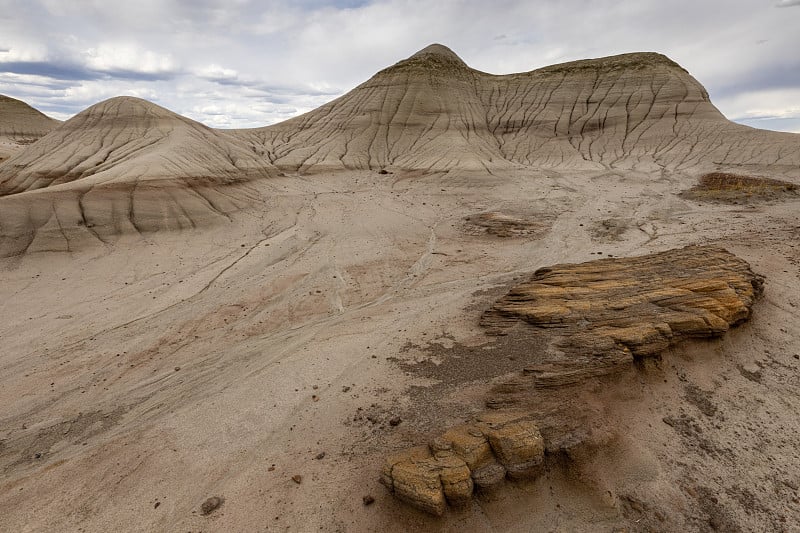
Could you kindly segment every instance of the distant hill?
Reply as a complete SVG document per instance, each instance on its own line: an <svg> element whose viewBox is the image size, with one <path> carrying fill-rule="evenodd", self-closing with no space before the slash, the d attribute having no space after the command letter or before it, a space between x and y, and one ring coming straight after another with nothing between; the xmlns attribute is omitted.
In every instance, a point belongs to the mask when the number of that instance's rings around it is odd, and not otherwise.
<svg viewBox="0 0 800 533"><path fill-rule="evenodd" d="M0 161L5 160L25 146L34 142L59 125L60 121L48 117L24 102L4 95L0 95Z"/></svg>
<svg viewBox="0 0 800 533"><path fill-rule="evenodd" d="M559 64L525 73L497 76L470 69L451 49L435 44L382 71L347 94L311 112L276 125L237 132L277 165L293 169L380 168L391 166L429 170L507 168L525 166L575 168L633 167L682 169L699 165L767 163L773 165L795 165L800 163L800 144L796 135L751 129L728 121L711 103L704 87L676 63L658 53L637 53Z"/></svg>
<svg viewBox="0 0 800 533"><path fill-rule="evenodd" d="M310 173L351 169L378 169L496 174L533 169L586 170L634 169L645 172L678 172L699 176L702 172L794 168L800 165L800 135L753 129L730 122L713 106L704 87L679 65L660 53L635 53L565 63L518 74L494 75L471 69L448 47L434 44L381 71L345 95L313 111L269 127L241 130L215 130L139 98L119 97L96 104L61 125L13 98L1 100L4 133L19 142L43 137L0 164L0 254L15 254L27 250L37 236L50 235L62 240L72 231L106 241L121 233L185 229L230 220L230 213L265 201L258 180L287 172Z"/></svg>

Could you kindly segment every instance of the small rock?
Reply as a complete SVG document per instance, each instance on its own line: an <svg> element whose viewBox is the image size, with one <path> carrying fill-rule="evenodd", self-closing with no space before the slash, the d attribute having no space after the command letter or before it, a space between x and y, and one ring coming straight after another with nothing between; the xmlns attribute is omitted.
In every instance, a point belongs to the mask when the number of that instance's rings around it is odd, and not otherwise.
<svg viewBox="0 0 800 533"><path fill-rule="evenodd" d="M348 386L344 386L342 389L342 392L345 393L349 392L351 389L352 388Z"/></svg>
<svg viewBox="0 0 800 533"><path fill-rule="evenodd" d="M291 478L295 483L300 484L301 484L302 480L302 476L300 475L295 475Z"/></svg>
<svg viewBox="0 0 800 533"><path fill-rule="evenodd" d="M368 506L374 503L375 500L374 499L371 495L367 495L362 497L363 505Z"/></svg>
<svg viewBox="0 0 800 533"><path fill-rule="evenodd" d="M179 366L178 366L174 367L175 372L176 371L178 371L182 368Z"/></svg>
<svg viewBox="0 0 800 533"><path fill-rule="evenodd" d="M326 452L322 451L323 452L318 453L315 457L316 460L321 460L326 456Z"/></svg>
<svg viewBox="0 0 800 533"><path fill-rule="evenodd" d="M214 496L207 499L201 506L201 513L204 515L209 515L221 506L224 501L222 497Z"/></svg>
<svg viewBox="0 0 800 533"><path fill-rule="evenodd" d="M161 503L160 501L156 501L154 504L154 509L158 508L159 507Z"/></svg>
<svg viewBox="0 0 800 533"><path fill-rule="evenodd" d="M755 364L751 363L746 365L738 367L741 375L747 379L756 383L760 383L762 378L761 368Z"/></svg>
<svg viewBox="0 0 800 533"><path fill-rule="evenodd" d="M272 472L273 471L275 470L275 465L271 465L273 466L268 467L268 471Z"/></svg>
<svg viewBox="0 0 800 533"><path fill-rule="evenodd" d="M389 420L389 424L394 427L399 425L402 421L400 417L399 416L395 416Z"/></svg>

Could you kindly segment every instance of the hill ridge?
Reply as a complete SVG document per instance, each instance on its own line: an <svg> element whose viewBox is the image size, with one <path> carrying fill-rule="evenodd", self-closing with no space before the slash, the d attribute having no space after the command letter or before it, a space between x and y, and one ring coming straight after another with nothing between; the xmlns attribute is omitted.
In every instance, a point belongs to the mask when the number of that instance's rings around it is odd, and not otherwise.
<svg viewBox="0 0 800 533"><path fill-rule="evenodd" d="M638 52L563 63L520 73L502 75L488 74L471 68L447 48L436 43L381 71L345 95L310 112L278 124L254 129L232 131L278 166L301 171L346 168L378 168L393 167L434 171L518 168L522 166L583 168L687 168L695 165L740 164L759 161L790 165L800 162L800 151L789 134L761 131L731 123L714 107L705 88L674 60L655 52Z"/></svg>

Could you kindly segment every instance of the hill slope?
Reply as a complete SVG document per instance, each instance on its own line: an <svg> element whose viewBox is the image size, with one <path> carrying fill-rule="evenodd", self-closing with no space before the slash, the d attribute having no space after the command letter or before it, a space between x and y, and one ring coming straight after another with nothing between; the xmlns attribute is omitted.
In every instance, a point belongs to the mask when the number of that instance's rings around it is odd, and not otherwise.
<svg viewBox="0 0 800 533"><path fill-rule="evenodd" d="M271 175L268 167L246 147L210 128L141 99L120 96L97 104L80 113L0 166L0 196L4 196L0 213L0 243L6 254L15 254L28 249L71 249L70 242L88 234L106 243L114 235L196 227L215 220L227 220L229 213L253 202L253 192L246 187L247 180Z"/></svg>
<svg viewBox="0 0 800 533"><path fill-rule="evenodd" d="M0 162L14 154L22 148L40 138L56 127L60 122L45 115L24 102L4 95L0 95Z"/></svg>
<svg viewBox="0 0 800 533"><path fill-rule="evenodd" d="M276 125L248 130L217 131L141 99L126 97L113 98L90 107L0 165L0 247L5 255L32 249L70 249L68 232L91 235L105 242L117 234L189 228L215 220L227 221L230 213L264 201L253 179L278 175L278 169L302 172L392 168L396 170L474 172L479 176L536 169L674 171L695 176L705 171L779 172L800 166L800 145L797 135L759 130L731 123L713 106L704 87L676 63L657 53L637 53L565 63L519 74L493 75L472 69L449 49L436 43L382 71L343 96L311 112ZM41 246L35 245L36 235L50 235Z"/></svg>
<svg viewBox="0 0 800 533"><path fill-rule="evenodd" d="M248 151L210 128L144 100L131 97L117 97L99 103L83 111L54 130L40 142L19 154L0 167L0 195L7 195L85 179L93 185L145 180L195 179L236 180L253 171L260 172L264 166Z"/></svg>
<svg viewBox="0 0 800 533"><path fill-rule="evenodd" d="M684 168L699 164L750 164L793 165L800 162L800 144L793 135L762 131L731 123L711 103L705 89L680 66L659 53L636 53L560 64L525 73L497 76L471 69L449 49L437 43L388 68L340 98L302 116L266 128L236 131L277 165L292 168L380 168L388 166L434 170L517 167L524 166L589 168L646 166Z"/></svg>

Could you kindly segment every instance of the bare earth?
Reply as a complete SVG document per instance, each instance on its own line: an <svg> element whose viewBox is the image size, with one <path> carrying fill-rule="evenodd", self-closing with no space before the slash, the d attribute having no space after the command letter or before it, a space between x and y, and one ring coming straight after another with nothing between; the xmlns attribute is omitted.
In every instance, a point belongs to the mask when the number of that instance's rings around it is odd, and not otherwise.
<svg viewBox="0 0 800 533"><path fill-rule="evenodd" d="M136 99L116 99L87 110L0 164L0 490L0 531L793 531L800 522L800 425L795 414L800 397L800 198L796 194L720 202L681 197L705 173L719 171L800 184L800 136L755 130L729 123L718 113L697 81L661 55L609 58L504 77L471 71L450 50L436 45L385 71L327 107L262 130L219 132ZM421 443L487 408L493 386L519 374L526 356L542 347L487 335L480 318L508 289L543 266L664 251L692 244L721 245L767 280L749 320L718 339L685 341L642 364L542 398L591 423L592 437L551 460L536 481L512 481L477 496L466 506L435 518L398 501L378 481L385 454ZM217 496L222 504L200 508L208 498ZM470 97L441 98L457 90Z"/></svg>

